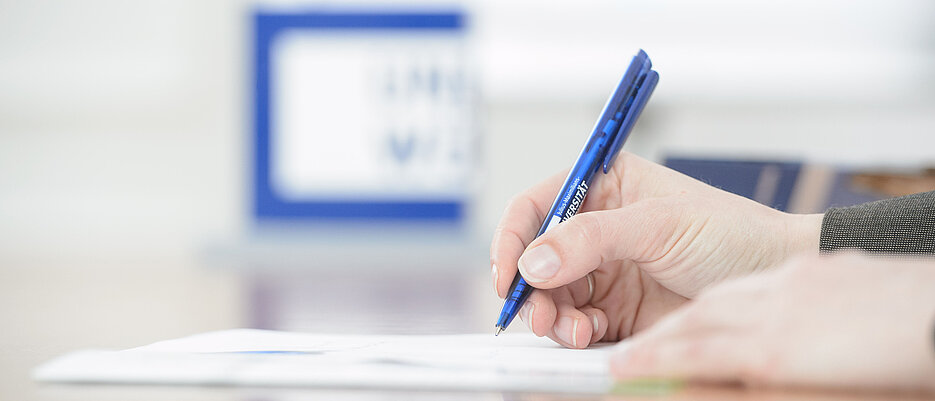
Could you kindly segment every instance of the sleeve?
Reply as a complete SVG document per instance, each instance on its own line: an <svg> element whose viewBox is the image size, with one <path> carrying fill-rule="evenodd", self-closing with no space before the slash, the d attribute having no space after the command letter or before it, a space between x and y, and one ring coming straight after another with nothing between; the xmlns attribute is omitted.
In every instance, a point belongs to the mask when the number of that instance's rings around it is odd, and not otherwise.
<svg viewBox="0 0 935 401"><path fill-rule="evenodd" d="M831 208L825 214L822 224L819 247L822 253L827 253L842 249L861 249L869 252L909 254L935 254L935 191L933 191L841 208Z"/></svg>

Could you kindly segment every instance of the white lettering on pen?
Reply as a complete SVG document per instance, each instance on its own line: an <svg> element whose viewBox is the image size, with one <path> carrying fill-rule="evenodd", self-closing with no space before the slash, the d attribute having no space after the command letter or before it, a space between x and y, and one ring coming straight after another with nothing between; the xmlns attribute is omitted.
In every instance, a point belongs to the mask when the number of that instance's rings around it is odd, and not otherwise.
<svg viewBox="0 0 935 401"><path fill-rule="evenodd" d="M576 189L575 194L570 203L561 221L563 222L575 215L583 202L589 188L586 182L581 182Z"/></svg>

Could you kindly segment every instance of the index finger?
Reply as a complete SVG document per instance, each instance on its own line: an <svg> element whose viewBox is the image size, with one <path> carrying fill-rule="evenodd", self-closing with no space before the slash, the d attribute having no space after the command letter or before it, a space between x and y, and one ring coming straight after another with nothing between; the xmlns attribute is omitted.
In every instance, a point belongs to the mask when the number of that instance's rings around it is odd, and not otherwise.
<svg viewBox="0 0 935 401"><path fill-rule="evenodd" d="M504 212L493 235L490 251L490 256L494 278L495 289L500 298L505 298L514 277L517 273L517 262L528 244L534 240L538 231L548 212L567 174L567 170L549 178L530 188L511 199Z"/></svg>

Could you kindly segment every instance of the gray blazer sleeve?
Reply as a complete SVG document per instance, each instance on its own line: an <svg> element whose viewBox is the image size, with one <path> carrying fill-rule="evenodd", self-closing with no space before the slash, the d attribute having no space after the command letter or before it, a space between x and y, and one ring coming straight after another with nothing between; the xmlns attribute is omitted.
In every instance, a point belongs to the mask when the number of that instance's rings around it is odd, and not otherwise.
<svg viewBox="0 0 935 401"><path fill-rule="evenodd" d="M861 249L869 252L911 254L935 254L935 191L933 191L857 205L852 207L832 208L827 211L823 219L820 238L820 252L826 253L849 248Z"/></svg>

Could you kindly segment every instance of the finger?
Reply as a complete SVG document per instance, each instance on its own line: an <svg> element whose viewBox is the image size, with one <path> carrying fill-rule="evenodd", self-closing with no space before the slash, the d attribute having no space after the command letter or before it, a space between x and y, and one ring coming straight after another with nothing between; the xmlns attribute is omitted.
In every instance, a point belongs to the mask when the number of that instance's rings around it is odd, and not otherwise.
<svg viewBox="0 0 935 401"><path fill-rule="evenodd" d="M656 200L641 202L618 209L582 213L560 224L533 241L518 260L519 270L528 283L538 288L555 288L580 279L606 262L619 260L650 261L662 257L667 249L673 247L678 238L675 234L680 220L680 208L675 207L675 199L661 198Z"/></svg>
<svg viewBox="0 0 935 401"><path fill-rule="evenodd" d="M647 330L635 336L626 351L619 352L612 360L612 370L618 378L649 377L682 377L696 380L711 381L735 380L742 375L756 375L764 365L761 350L751 346L757 338L756 333L762 319L764 287L759 276L726 283L702 294L698 299L672 313Z"/></svg>
<svg viewBox="0 0 935 401"><path fill-rule="evenodd" d="M597 272L591 273L591 277L590 281L587 275L563 287L563 289L569 293L571 298L571 302L574 307L579 308L590 303L596 290L597 280L594 276Z"/></svg>
<svg viewBox="0 0 935 401"><path fill-rule="evenodd" d="M693 330L700 330L700 328L692 327L685 323L687 321L694 321L689 316L693 311L691 308L692 304L688 303L666 315L647 329L633 335L630 343L659 343L685 335L690 335Z"/></svg>
<svg viewBox="0 0 935 401"><path fill-rule="evenodd" d="M749 279L741 279L723 284L707 291L694 300L675 310L652 326L635 337L634 342L638 344L646 343L657 344L693 338L709 333L727 330L745 334L757 327L762 318L762 312L767 309L763 305L768 297L767 287L763 286L757 276Z"/></svg>
<svg viewBox="0 0 935 401"><path fill-rule="evenodd" d="M531 331L536 335L540 337L547 335L551 330L556 318L557 313L557 309L551 295L551 291L547 290L534 290L520 310L520 317Z"/></svg>
<svg viewBox="0 0 935 401"><path fill-rule="evenodd" d="M603 310L589 306L584 306L586 307L580 308L581 312L588 316L591 322L592 328L592 335L589 344L593 344L601 341L607 332L609 320L606 314Z"/></svg>
<svg viewBox="0 0 935 401"><path fill-rule="evenodd" d="M761 353L754 343L743 336L737 336L729 331L725 331L651 345L634 343L625 349L613 353L610 360L611 372L615 378L627 380L642 378L674 378L705 382L744 382L752 384L761 381L769 364L761 359Z"/></svg>
<svg viewBox="0 0 935 401"><path fill-rule="evenodd" d="M495 289L499 297L505 298L517 270L516 263L525 248L535 237L562 183L564 174L560 173L555 175L518 195L512 199L506 208L494 233L490 250L491 266Z"/></svg>
<svg viewBox="0 0 935 401"><path fill-rule="evenodd" d="M562 289L560 289L552 292L557 310L556 318L549 337L560 344L570 348L584 348L588 346L592 337L593 329L592 321L589 316L574 307L570 294Z"/></svg>

